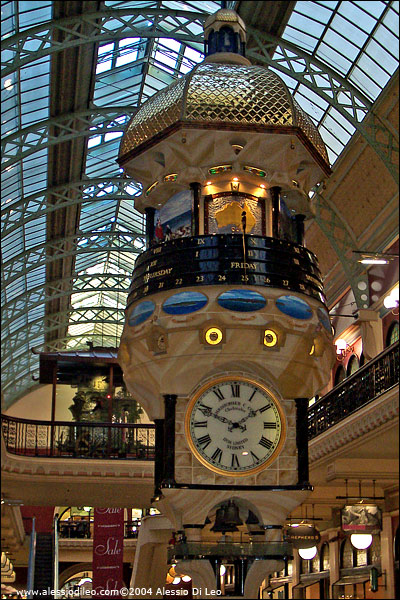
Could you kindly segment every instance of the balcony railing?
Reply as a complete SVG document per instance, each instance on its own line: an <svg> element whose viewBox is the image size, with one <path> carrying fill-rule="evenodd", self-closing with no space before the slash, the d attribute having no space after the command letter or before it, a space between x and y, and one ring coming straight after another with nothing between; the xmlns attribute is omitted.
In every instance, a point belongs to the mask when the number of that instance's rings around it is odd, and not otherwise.
<svg viewBox="0 0 400 600"><path fill-rule="evenodd" d="M309 439L314 438L390 389L399 383L399 366L398 362L399 342L396 342L334 388L309 408L308 414L309 430Z"/></svg>
<svg viewBox="0 0 400 600"><path fill-rule="evenodd" d="M197 559L222 557L231 559L253 557L251 558L265 559L263 558L274 559L293 558L292 545L286 542L248 542L244 543L238 542L220 542L216 543L196 542L192 542L178 543L168 548L168 561L171 562L175 559Z"/></svg>
<svg viewBox="0 0 400 600"><path fill-rule="evenodd" d="M82 517L77 520L59 521L58 525L59 531L59 540L72 539L93 539L93 519ZM131 521L124 521L124 539L137 539L141 522L138 518Z"/></svg>
<svg viewBox="0 0 400 600"><path fill-rule="evenodd" d="M114 459L154 460L155 446L155 430L154 425L123 424L118 423L64 422L34 421L2 415L2 422L3 434L7 450L13 454L27 456L69 458Z"/></svg>
<svg viewBox="0 0 400 600"><path fill-rule="evenodd" d="M13 454L28 456L64 458L155 460L155 425L144 425L112 423L34 421L2 415L2 429L7 450ZM309 439L314 438L390 389L398 384L399 373L398 356L400 343L396 342L333 389L309 408L308 416L309 426Z"/></svg>

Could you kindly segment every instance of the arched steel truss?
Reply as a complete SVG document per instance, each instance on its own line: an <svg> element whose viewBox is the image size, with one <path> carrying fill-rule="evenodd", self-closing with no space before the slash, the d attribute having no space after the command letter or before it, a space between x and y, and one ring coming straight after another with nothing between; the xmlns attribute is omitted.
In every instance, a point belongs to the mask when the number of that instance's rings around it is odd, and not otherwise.
<svg viewBox="0 0 400 600"><path fill-rule="evenodd" d="M17 229L38 218L69 206L94 202L103 202L107 193L107 199L113 199L117 201L128 200L132 201L135 195L130 190L133 181L122 177L111 177L107 179L87 179L52 188L48 188L28 197L21 197L18 201L11 204L1 211L1 227L2 237L10 234ZM49 203L49 198L55 198L58 202L51 204ZM138 218L143 216L138 213Z"/></svg>

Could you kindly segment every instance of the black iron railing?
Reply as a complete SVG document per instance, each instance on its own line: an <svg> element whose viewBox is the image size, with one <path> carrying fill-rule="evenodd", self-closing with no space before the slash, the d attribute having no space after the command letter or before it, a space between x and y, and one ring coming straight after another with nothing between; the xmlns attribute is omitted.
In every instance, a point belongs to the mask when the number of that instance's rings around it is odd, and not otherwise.
<svg viewBox="0 0 400 600"><path fill-rule="evenodd" d="M292 545L286 542L271 541L273 542L230 542L232 543L224 542L211 543L201 542L192 542L178 543L168 548L168 561L171 562L175 559L199 559L217 557L231 558L231 559L248 557L261 559L266 558L272 559L293 558Z"/></svg>
<svg viewBox="0 0 400 600"><path fill-rule="evenodd" d="M11 453L26 456L66 458L119 459L154 460L155 446L155 429L154 425L82 422L62 422L36 421L23 419L2 415L2 424L3 434L7 450Z"/></svg>
<svg viewBox="0 0 400 600"><path fill-rule="evenodd" d="M76 519L71 518L67 520L61 520L58 522L59 540L70 539L93 539L93 518L87 517L80 517ZM137 539L139 530L142 521L138 519L134 519L130 521L124 521L124 539Z"/></svg>
<svg viewBox="0 0 400 600"><path fill-rule="evenodd" d="M396 342L334 388L311 406L308 411L309 439L314 438L393 387L399 383L399 342Z"/></svg>

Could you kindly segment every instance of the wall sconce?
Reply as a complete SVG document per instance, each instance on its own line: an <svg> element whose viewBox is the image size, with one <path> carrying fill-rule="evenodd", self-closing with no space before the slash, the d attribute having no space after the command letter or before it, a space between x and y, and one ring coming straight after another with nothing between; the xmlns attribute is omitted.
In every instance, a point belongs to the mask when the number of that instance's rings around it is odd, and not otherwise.
<svg viewBox="0 0 400 600"><path fill-rule="evenodd" d="M391 254L383 252L373 252L353 250L353 254L357 254L361 256L357 260L359 263L368 265L381 264L388 264L390 260L393 260L399 256L398 254Z"/></svg>
<svg viewBox="0 0 400 600"><path fill-rule="evenodd" d="M390 293L390 294L385 297L383 303L385 307L386 308L391 309L392 314L397 315L400 313L394 311L399 308L399 288L397 285Z"/></svg>
<svg viewBox="0 0 400 600"><path fill-rule="evenodd" d="M353 353L355 351L354 350L353 346L348 345L346 341L344 339L340 338L335 341L337 360L342 361L349 353Z"/></svg>

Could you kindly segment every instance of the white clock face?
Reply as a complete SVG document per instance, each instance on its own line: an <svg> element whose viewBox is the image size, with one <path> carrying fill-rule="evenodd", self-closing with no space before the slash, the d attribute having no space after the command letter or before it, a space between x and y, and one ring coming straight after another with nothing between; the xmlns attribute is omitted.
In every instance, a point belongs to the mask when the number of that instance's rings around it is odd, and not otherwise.
<svg viewBox="0 0 400 600"><path fill-rule="evenodd" d="M185 420L185 433L192 451L205 466L218 473L231 476L246 476L262 470L277 457L284 441L285 433L285 422L282 410L278 402L266 387L251 380L241 377L222 377L200 389L189 404Z"/></svg>

